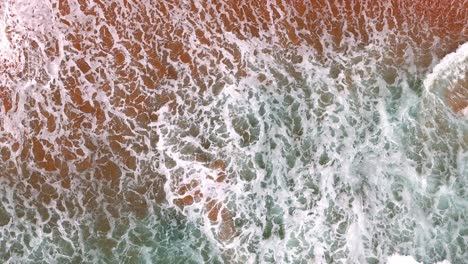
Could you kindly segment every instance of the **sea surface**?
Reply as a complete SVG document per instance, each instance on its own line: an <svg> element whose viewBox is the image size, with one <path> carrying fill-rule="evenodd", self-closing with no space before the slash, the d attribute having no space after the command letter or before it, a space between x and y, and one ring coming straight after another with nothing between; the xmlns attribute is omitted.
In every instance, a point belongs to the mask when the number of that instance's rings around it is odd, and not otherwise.
<svg viewBox="0 0 468 264"><path fill-rule="evenodd" d="M468 1L464 0L160 0L0 0L0 263L386 263L391 256L403 256L422 263L467 263L468 254Z"/></svg>

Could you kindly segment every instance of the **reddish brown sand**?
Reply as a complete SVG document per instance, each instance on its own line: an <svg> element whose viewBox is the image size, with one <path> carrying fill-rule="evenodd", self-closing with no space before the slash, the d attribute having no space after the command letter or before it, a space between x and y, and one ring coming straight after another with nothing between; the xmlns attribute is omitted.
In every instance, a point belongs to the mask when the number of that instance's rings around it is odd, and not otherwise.
<svg viewBox="0 0 468 264"><path fill-rule="evenodd" d="M417 0L389 1L388 9L380 1L277 1L270 6L264 1L228 1L210 6L203 4L195 5L193 1L181 24L175 15L182 7L181 0L154 1L150 9L144 5L144 1L94 1L78 0L80 10L94 21L103 13L105 20L99 22L99 29L75 18L68 0L61 0L54 6L61 31L66 33L65 51L68 60L75 63L60 68L59 77L64 86L52 81L44 97L51 106L63 107L67 122L57 119L32 99L24 105L29 115L25 125L31 130L20 138L5 133L0 141L9 142L10 148L4 147L0 150L2 162L0 168L6 177L13 178L22 174L40 194L40 198L45 204L58 199L58 192L44 180L52 177L61 182L63 188L70 188L72 179L80 175L87 179L106 182L113 202L118 203L120 195L139 218L147 215L146 202L140 195L149 194L158 203L165 202L164 177L151 170L151 159L139 159L133 153L152 155L159 137L150 127L150 123L159 120L156 111L166 105L173 114L180 112L174 92L161 93L157 88L171 81L188 82L188 76L194 79L201 93L213 88L216 80L204 78L217 75L218 64L222 64L237 78L247 76L246 66L238 46L222 38L229 31L241 40L260 39L268 44L278 40L277 47L286 51L304 45L316 51L318 60L327 63L326 49L346 53L348 46L341 41L347 36L355 37L355 46L363 48L372 41L372 26L381 32L386 24L389 30L387 51L382 59L387 72L404 64L404 49L408 46L417 47L416 65L423 70L430 66L433 52L440 59L468 39L467 18L468 2L461 0ZM235 234L232 215L221 202L207 198L205 204L207 218L214 223L220 222L224 225L220 237L226 240ZM174 186L174 192L185 197L171 201L181 208L200 201L204 194L197 189L198 181L188 185ZM1 110L11 115L19 110L18 97L8 85L0 85ZM130 177L136 173L147 180L125 195L116 192L122 177ZM453 110L458 112L468 104L457 96L461 93L466 98L466 80L451 93L446 95ZM50 60L59 56L59 41L52 36L43 36L47 40L45 51ZM227 177L224 162L219 160L205 160L221 174L210 177L221 184ZM95 87L107 97L111 106L107 107L94 95L89 99L83 94L87 86ZM136 133L129 122L108 110L120 108L143 132ZM19 72L9 73L12 80L28 78L26 68ZM40 135L44 132L54 133L59 130L63 132L51 142ZM321 42L318 37L329 33L333 41L330 47ZM208 67L199 62L215 57L219 60ZM233 57L231 61L219 52L220 45ZM187 68L176 69L168 60L179 62ZM187 38L194 31L197 45L191 44ZM435 49L431 44L436 37L441 40ZM47 84L47 79L41 79L35 75L37 83ZM33 50L39 50L38 44L31 41ZM183 27L183 23L190 24L190 33ZM120 13L122 9L133 11L126 15ZM70 101L63 105L63 96L69 97ZM97 206L91 201L87 201L86 207ZM216 23L208 17L219 17ZM265 75L260 74L258 79L266 79ZM144 139L149 139L151 144L146 144ZM396 76L388 76L389 82ZM11 29L11 34L20 34Z"/></svg>

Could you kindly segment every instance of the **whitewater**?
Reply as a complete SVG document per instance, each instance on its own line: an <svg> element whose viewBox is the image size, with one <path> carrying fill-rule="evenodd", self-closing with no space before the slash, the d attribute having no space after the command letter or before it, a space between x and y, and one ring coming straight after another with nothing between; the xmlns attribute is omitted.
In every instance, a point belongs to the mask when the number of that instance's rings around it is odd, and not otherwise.
<svg viewBox="0 0 468 264"><path fill-rule="evenodd" d="M454 1L444 10L437 1L381 1L373 4L367 1L149 1L22 1L0 0L0 259L5 263L399 263L462 263L468 259L467 245L468 183L468 21L465 1Z"/></svg>

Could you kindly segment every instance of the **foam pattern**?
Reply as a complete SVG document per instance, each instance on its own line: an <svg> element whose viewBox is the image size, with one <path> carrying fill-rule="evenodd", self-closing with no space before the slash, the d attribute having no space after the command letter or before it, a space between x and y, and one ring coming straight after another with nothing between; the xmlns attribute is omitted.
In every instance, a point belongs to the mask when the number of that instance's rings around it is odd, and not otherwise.
<svg viewBox="0 0 468 264"><path fill-rule="evenodd" d="M467 246L468 182L467 64L468 16L466 1L395 1L171 1L94 0L26 1L0 0L0 259L7 263L384 263L392 254L407 255L422 263L442 262L461 263L468 258Z"/></svg>

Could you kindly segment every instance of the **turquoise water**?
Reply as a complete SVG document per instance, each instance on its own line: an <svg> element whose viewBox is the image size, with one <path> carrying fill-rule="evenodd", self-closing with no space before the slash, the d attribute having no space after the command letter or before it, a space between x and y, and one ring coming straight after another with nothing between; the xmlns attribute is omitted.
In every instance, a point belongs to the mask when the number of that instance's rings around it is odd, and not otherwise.
<svg viewBox="0 0 468 264"><path fill-rule="evenodd" d="M431 263L447 260L454 264L467 260L468 215L468 126L466 109L454 113L446 97L466 75L468 62L467 43L441 60L435 54L442 44L433 42L428 66L417 65L415 57L421 47L411 42L399 56L390 46L389 33L396 41L409 42L410 37L398 39L398 32L372 29L367 44L353 45L353 36L343 37L343 49L334 49L331 32L320 37L323 54L303 43L296 46L280 45L276 33L267 38L238 38L233 32L224 32L209 45L197 38L198 24L186 24L178 17L171 17L169 26L176 25L188 32L182 39L191 45L193 61L208 69L205 75L194 76L190 62L172 61L170 48L158 46L160 64L175 72L176 78L165 77L157 81L139 78L160 70L150 53L155 47L130 39L117 40L118 26L109 26L111 43L93 43L89 39L74 41L89 47L78 50L68 34L68 24L97 27L104 11L83 15L78 2L71 6L70 22L48 23L47 17L58 10L46 1L34 8L21 1L0 6L0 38L1 58L10 63L0 81L11 89L11 108L1 92L0 173L6 173L0 180L0 260L8 263L384 263L393 254L413 256L418 262ZM57 36L57 59L52 61L45 52L46 32ZM112 65L116 50L102 51L103 46L115 45L129 65ZM14 38L6 38L8 22L20 28ZM53 165L41 163L41 150L54 156ZM124 43L149 49L136 57ZM68 83L64 80L78 71L78 80ZM55 118L54 129L49 129L49 115ZM83 58L90 62L84 66L76 61ZM178 10L177 15L189 7L188 2ZM14 150L15 142L21 142L21 150ZM132 115L139 111L148 116ZM35 30L37 21L44 22Z"/></svg>
<svg viewBox="0 0 468 264"><path fill-rule="evenodd" d="M386 84L375 68L361 75L356 64L355 82L343 89L343 77L330 78L327 68L312 66L302 71L302 79L280 74L288 65L277 64L273 61L274 68L265 67L272 80L271 85L259 83L253 78L247 78L224 89L219 99L187 121L178 117L170 123L179 128L179 121L203 124L200 134L216 143L208 149L229 162L228 171L232 181L221 196L231 211L236 213L235 221L240 234L225 250L235 254L222 256L224 261L279 263L338 262L342 261L378 263L385 261L385 257L396 253L413 256L420 261L431 263L448 259L454 263L461 263L466 256L465 238L467 205L466 201L467 161L467 124L465 118L453 113L429 87L424 87L425 72L417 75L401 71L395 84ZM197 140L162 144L167 155L177 156L178 149L185 143L196 149ZM162 138L185 138L177 134L184 129L171 129L167 136L162 128ZM189 162L185 176L195 178L196 170Z"/></svg>
<svg viewBox="0 0 468 264"><path fill-rule="evenodd" d="M356 262L381 263L389 255L396 253L414 256L417 260L429 263L448 259L453 263L462 263L467 256L466 245L467 231L467 124L465 119L455 115L432 93L423 87L422 76L401 75L395 84L388 85L381 81L379 75L372 72L364 79L354 83L351 89L340 88L340 81L321 74L325 69L306 69L300 79L293 79L269 69L272 74L270 84L261 84L250 77L226 87L214 101L201 99L191 114L180 116L165 115L163 109L157 127L160 135L158 160L154 160L153 169L162 175L178 174L189 179L203 177L208 170L204 164L193 160L194 153L206 153L226 161L229 182L215 188L208 183L200 187L223 202L232 214L238 234L231 242L219 241L216 230L204 220L203 204L196 204L183 210L151 202L150 192L141 196L150 213L138 218L138 212L116 201L131 193L132 182L122 188L121 198L95 196L94 210L63 192L74 211L62 212L58 209L46 208L32 199L25 202L26 191L20 183L14 186L2 185L1 217L3 226L8 223L9 229L2 232L1 257L13 262L44 263L62 262L67 263L267 263ZM89 182L89 191L102 193L105 187ZM120 212L120 217L114 218L106 204L115 206ZM198 124L198 133L193 132L189 124ZM78 189L78 193L85 193L87 189Z"/></svg>
<svg viewBox="0 0 468 264"><path fill-rule="evenodd" d="M401 74L396 84L388 85L373 70L364 78L343 89L340 78L330 78L325 69L313 66L302 71L302 78L295 79L280 73L281 68L265 68L271 75L269 84L260 83L252 77L227 85L215 99L200 98L195 108L182 116L166 115L164 107L156 127L160 135L158 159L154 160L152 169L159 175L179 174L187 179L202 178L209 170L203 163L194 161L193 155L202 153L220 158L227 163L228 182L218 187L203 182L200 188L223 202L232 214L238 235L229 242L218 240L216 228L204 219L203 204L195 204L180 210L169 205L153 203L150 191L140 197L148 214L138 217L138 211L123 204L139 181L143 184L149 179L134 179L125 184L117 196L91 196L94 206L71 196L87 192L106 193L105 185L88 182L88 188L80 187L76 193L61 193L74 211L62 212L57 208L45 207L33 199L25 200L27 190L19 183L12 188L2 184L2 226L8 223L9 229L2 232L1 257L15 262L42 263L62 262L67 263L267 263L356 262L381 263L389 254L413 255L417 260L430 263L447 259L454 263L462 263L466 257L467 215L467 120L451 112L440 99L423 86L424 75ZM109 205L120 210L120 217L113 217ZM165 185L167 191L171 180L168 176ZM181 99L191 95L179 94ZM196 132L191 124L198 124Z"/></svg>

